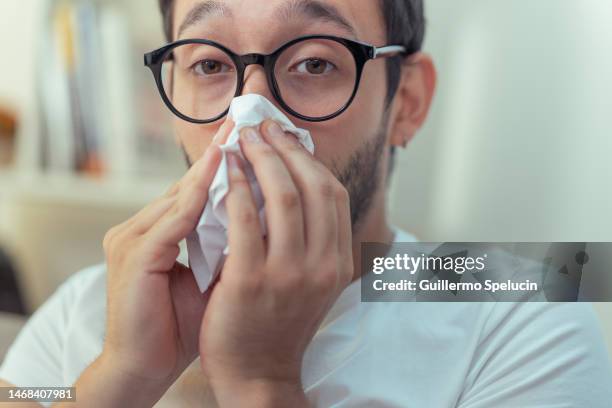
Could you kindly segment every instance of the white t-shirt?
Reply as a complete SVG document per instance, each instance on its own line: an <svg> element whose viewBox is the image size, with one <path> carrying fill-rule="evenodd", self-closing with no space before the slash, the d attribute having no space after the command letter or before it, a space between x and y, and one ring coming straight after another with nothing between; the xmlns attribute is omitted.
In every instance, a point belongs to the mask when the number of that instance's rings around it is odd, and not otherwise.
<svg viewBox="0 0 612 408"><path fill-rule="evenodd" d="M354 281L342 294L329 313L304 355L303 384L309 399L319 407L460 407L465 408L496 407L565 407L612 408L612 368L592 306L584 303L361 303L360 281ZM31 318L10 349L0 369L0 378L18 386L70 386L102 350L105 318L105 267L97 266L85 270L68 279ZM395 241L408 242L416 240L410 235L398 230Z"/></svg>

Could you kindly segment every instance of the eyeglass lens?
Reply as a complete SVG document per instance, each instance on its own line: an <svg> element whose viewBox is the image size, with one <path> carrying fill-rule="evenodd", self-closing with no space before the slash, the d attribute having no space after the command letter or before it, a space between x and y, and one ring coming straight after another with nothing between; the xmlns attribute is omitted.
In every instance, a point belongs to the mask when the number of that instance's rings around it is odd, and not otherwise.
<svg viewBox="0 0 612 408"><path fill-rule="evenodd" d="M274 74L282 101L291 109L301 115L313 118L319 118L334 114L343 108L349 102L355 87L357 76L357 67L352 53L342 44L332 40L322 39L311 39L294 44L284 50L277 60L274 69ZM172 53L167 56L162 66L162 80L164 92L176 110L193 120L210 120L222 114L229 106L236 93L238 84L238 69L230 56L217 47L204 44L186 44L174 48Z"/></svg>

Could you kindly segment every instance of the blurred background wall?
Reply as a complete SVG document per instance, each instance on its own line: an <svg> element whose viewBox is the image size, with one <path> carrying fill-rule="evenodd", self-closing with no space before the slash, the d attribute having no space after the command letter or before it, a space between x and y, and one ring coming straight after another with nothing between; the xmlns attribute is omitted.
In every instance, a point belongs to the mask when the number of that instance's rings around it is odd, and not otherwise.
<svg viewBox="0 0 612 408"><path fill-rule="evenodd" d="M566 0L425 0L428 23L426 50L432 54L439 70L438 91L431 115L424 129L400 157L391 195L391 213L396 223L427 241L541 241L545 242L612 241L612 115L610 97L612 93L612 2L593 0L576 1ZM612 351L612 304L600 303L596 305ZM603 285L612 288L612 271L605 271Z"/></svg>
<svg viewBox="0 0 612 408"><path fill-rule="evenodd" d="M612 190L609 183L612 172L612 126L610 112L612 89L612 2L597 0L427 0L428 31L425 49L433 55L439 71L439 88L427 126L400 156L390 195L390 209L394 223L429 241L612 241ZM61 164L62 152L49 150L49 137L63 125L49 120L61 116L61 98L41 102L39 78L53 70L40 59L49 47L49 33L65 40L66 33L46 0L0 1L0 107L15 116L17 124L13 163L0 167L0 245L13 259L28 310L34 310L65 278L86 265L102 261L101 240L106 230L133 214L180 176L184 165L169 133L168 114L159 101L149 73L142 65L142 54L163 43L156 0L103 0L74 2L95 6L101 41L109 48L106 78L112 85L99 109L109 119L94 150L78 172ZM609 304L596 304L608 337L612 339L612 309ZM78 9L75 15L88 15L91 9ZM118 99L120 110L111 101Z"/></svg>
<svg viewBox="0 0 612 408"><path fill-rule="evenodd" d="M0 68L0 113L15 117L17 127L9 160L0 161L0 247L9 253L16 269L26 308L31 311L38 307L65 278L85 266L103 261L101 239L110 227L124 221L162 192L185 171L184 161L171 136L169 116L161 104L150 73L143 67L142 54L164 43L157 4L155 0L135 0L128 2L117 0L8 0L0 3L0 45L3 51ZM0 150L7 151L6 142Z"/></svg>

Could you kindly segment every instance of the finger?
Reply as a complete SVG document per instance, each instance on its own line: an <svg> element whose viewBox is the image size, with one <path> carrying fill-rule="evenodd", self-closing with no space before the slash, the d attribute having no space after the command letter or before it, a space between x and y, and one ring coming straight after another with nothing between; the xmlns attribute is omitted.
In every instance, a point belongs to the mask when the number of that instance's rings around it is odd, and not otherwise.
<svg viewBox="0 0 612 408"><path fill-rule="evenodd" d="M130 230L132 235L141 235L147 232L158 219L162 217L175 201L182 187L184 188L191 183L197 182L197 175L200 174L202 166L205 164L205 160L198 160L187 172L182 179L171 186L162 197L158 198L148 206L141 210L134 216L125 222L125 231Z"/></svg>
<svg viewBox="0 0 612 408"><path fill-rule="evenodd" d="M201 157L196 160L191 167L183 177L180 182L181 186L195 182L199 182L202 174L202 167L206 166L207 155L211 150L212 148L216 148L226 141L228 135L231 133L234 123L230 118L222 124L212 142Z"/></svg>
<svg viewBox="0 0 612 408"><path fill-rule="evenodd" d="M166 197L165 196L157 199L139 211L135 216L130 219L128 227L126 229L126 233L132 236L137 236L146 233L165 213L169 211L176 201L176 196Z"/></svg>
<svg viewBox="0 0 612 408"><path fill-rule="evenodd" d="M242 267L232 268L230 270L251 271L253 265L257 265L265 259L265 251L258 211L249 183L236 155L229 153L228 157L230 188L226 201L229 220L228 235L228 240L230 251L230 257L234 256L238 261L246 263Z"/></svg>
<svg viewBox="0 0 612 408"><path fill-rule="evenodd" d="M180 182L176 182L168 189L164 195L164 197L174 197L179 192L180 188Z"/></svg>
<svg viewBox="0 0 612 408"><path fill-rule="evenodd" d="M229 117L219 128L211 143L201 157L196 160L186 174L184 175L179 184L182 186L199 181L197 180L201 172L201 168L206 165L204 158L212 146L219 146L225 142L233 127L234 123Z"/></svg>
<svg viewBox="0 0 612 408"><path fill-rule="evenodd" d="M209 148L201 160L202 162L190 183L181 186L177 199L173 207L154 225L150 229L147 234L154 243L164 246L174 246L188 235L197 225L200 216L208 199L208 191L215 175L221 158L221 152L217 144L213 144Z"/></svg>
<svg viewBox="0 0 612 408"><path fill-rule="evenodd" d="M251 164L262 191L265 200L268 231L269 255L285 257L289 254L293 256L303 254L305 248L304 233L304 220L300 194L283 161L272 147L263 140L257 129L247 128L241 132L241 146L246 158Z"/></svg>
<svg viewBox="0 0 612 408"><path fill-rule="evenodd" d="M350 205L350 198L348 193L345 188L341 188L336 197L337 209L338 231L338 249L343 256L352 256L352 225Z"/></svg>
<svg viewBox="0 0 612 408"><path fill-rule="evenodd" d="M206 166L210 164L211 154L215 154L214 150L218 149L216 143L212 143L201 158L197 160L180 181L170 188L164 196L173 198L173 202L179 201L178 205L182 206L185 201L198 199L198 197L203 198L204 204L208 199L208 194L206 190L206 197L196 196L191 196L192 190L200 191L201 178L207 173ZM157 220L167 213L167 211L160 213L156 213L157 219L152 219L153 223L147 225L143 225L138 232L142 234L147 232ZM232 123L228 124L227 120L221 127L218 134L222 135L226 132L229 132L228 128L231 130Z"/></svg>
<svg viewBox="0 0 612 408"><path fill-rule="evenodd" d="M220 145L222 145L226 143L228 137L235 125L232 119L228 117L227 118L223 124L218 131L213 140L213 143Z"/></svg>
<svg viewBox="0 0 612 408"><path fill-rule="evenodd" d="M336 198L336 203L338 226L338 248L341 264L340 273L344 276L341 276L341 281L345 284L343 288L351 282L352 282L354 273L353 263L352 240L352 227L350 209L350 198L347 190L343 188L338 191Z"/></svg>
<svg viewBox="0 0 612 408"><path fill-rule="evenodd" d="M277 151L289 171L299 190L303 200L306 243L307 250L315 255L320 255L337 246L337 216L335 198L339 183L333 175L324 165L319 162L305 149L301 145L293 135L283 132L279 125L272 121L266 121L263 125L265 138Z"/></svg>

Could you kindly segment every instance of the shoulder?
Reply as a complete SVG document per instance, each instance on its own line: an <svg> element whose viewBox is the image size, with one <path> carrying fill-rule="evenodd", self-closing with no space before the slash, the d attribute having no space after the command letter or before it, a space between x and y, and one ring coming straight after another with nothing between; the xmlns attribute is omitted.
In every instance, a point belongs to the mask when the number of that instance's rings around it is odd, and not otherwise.
<svg viewBox="0 0 612 408"><path fill-rule="evenodd" d="M605 407L611 397L612 369L599 324L591 305L587 303L533 303L493 303L483 325L465 384L462 405L468 407L473 402L488 398L495 406L528 406L540 404L564 403L574 406Z"/></svg>
<svg viewBox="0 0 612 408"><path fill-rule="evenodd" d="M0 368L0 377L19 386L61 386L72 381L73 367L81 367L79 360L84 360L88 364L92 354L98 350L104 328L106 281L106 269L104 265L99 265L82 270L68 278L30 318L11 346Z"/></svg>
<svg viewBox="0 0 612 408"><path fill-rule="evenodd" d="M52 309L62 308L55 312L60 312L63 317L63 322L66 329L74 325L75 319L80 320L84 317L90 316L93 312L97 317L100 313L104 314L104 309L106 294L106 264L98 264L84 269L74 274L63 283L43 306Z"/></svg>

